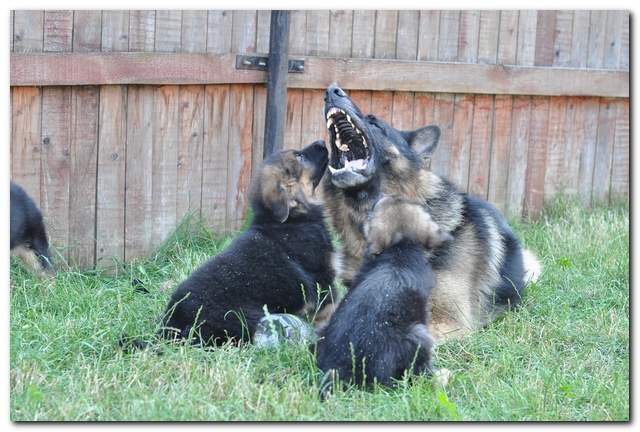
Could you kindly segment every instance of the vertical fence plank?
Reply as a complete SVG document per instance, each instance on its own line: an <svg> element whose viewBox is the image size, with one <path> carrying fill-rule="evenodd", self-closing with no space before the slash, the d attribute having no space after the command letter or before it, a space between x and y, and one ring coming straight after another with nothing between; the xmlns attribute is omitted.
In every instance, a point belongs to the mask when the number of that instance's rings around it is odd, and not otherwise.
<svg viewBox="0 0 640 432"><path fill-rule="evenodd" d="M589 28L590 14L588 10L577 10L573 12L573 17L571 41L571 60L569 65L572 67L581 68L586 68L587 64L588 52Z"/></svg>
<svg viewBox="0 0 640 432"><path fill-rule="evenodd" d="M331 16L330 17L331 12L328 10L307 10L306 29L306 42L305 55L326 56L329 51L329 32Z"/></svg>
<svg viewBox="0 0 640 432"><path fill-rule="evenodd" d="M302 134L303 126L302 121L303 109L304 91L301 89L288 89L287 94L287 99L284 136L283 148L291 148L300 149L300 145L302 138Z"/></svg>
<svg viewBox="0 0 640 432"><path fill-rule="evenodd" d="M622 49L623 26L624 20L624 10L609 10L607 15L603 65L605 69L619 69L621 57Z"/></svg>
<svg viewBox="0 0 640 432"><path fill-rule="evenodd" d="M396 58L396 46L398 15L398 11L388 10L378 10L376 13L374 51L373 57L376 58L392 59Z"/></svg>
<svg viewBox="0 0 640 432"><path fill-rule="evenodd" d="M226 10L208 10L207 25L207 52L212 53L226 53L231 52L232 38L233 12Z"/></svg>
<svg viewBox="0 0 640 432"><path fill-rule="evenodd" d="M500 18L497 54L497 63L505 65L512 65L516 64L518 27L518 19L519 15L517 10L502 10L500 13Z"/></svg>
<svg viewBox="0 0 640 432"><path fill-rule="evenodd" d="M371 108L371 112L389 124L391 124L392 120L393 92L389 91L373 91L372 94Z"/></svg>
<svg viewBox="0 0 640 432"><path fill-rule="evenodd" d="M580 168L578 174L579 181L578 182L579 186L578 191L580 198L585 205L591 205L592 201L592 190L594 187L594 176L595 156L597 143L600 106L600 98L589 97L584 99L582 113L581 126L582 124L582 150L580 154Z"/></svg>
<svg viewBox="0 0 640 432"><path fill-rule="evenodd" d="M374 47L376 16L376 11L372 10L355 10L353 17L353 28L352 51L351 56L355 58L372 58L374 54Z"/></svg>
<svg viewBox="0 0 640 432"><path fill-rule="evenodd" d="M453 132L455 97L453 93L435 93L434 110L434 123L440 126L441 130L440 144L435 152L432 156L430 162L430 167L435 173L447 178L450 178L451 155L452 149L454 145Z"/></svg>
<svg viewBox="0 0 640 432"><path fill-rule="evenodd" d="M465 63L476 63L478 59L479 38L480 26L480 18L481 12L477 10L462 10L460 13L460 18L457 53L457 61Z"/></svg>
<svg viewBox="0 0 640 432"><path fill-rule="evenodd" d="M488 189L490 162L492 150L492 141L493 115L494 99L493 95L481 95L479 94L475 96L473 115L473 130L470 157L469 170L468 189L469 193L483 199L488 199Z"/></svg>
<svg viewBox="0 0 640 432"><path fill-rule="evenodd" d="M257 85L258 86L254 86L254 103L253 134L252 157L252 176L253 176L263 160L266 113L266 103L267 91L266 87Z"/></svg>
<svg viewBox="0 0 640 432"><path fill-rule="evenodd" d="M240 85L232 87L230 99L230 120L228 164L229 168L227 195L227 219L233 229L238 229L243 225L247 200L246 196L251 174L251 154L253 110L252 108L253 86L249 85Z"/></svg>
<svg viewBox="0 0 640 432"><path fill-rule="evenodd" d="M509 167L509 147L511 132L511 128L513 101L513 97L508 95L496 95L494 102L494 116L493 120L494 124L492 136L491 157L489 171L488 199L503 215L507 216L507 187Z"/></svg>
<svg viewBox="0 0 640 432"><path fill-rule="evenodd" d="M535 49L534 66L552 66L554 61L554 35L556 27L556 17L557 11L549 10L542 10L537 12L538 16L537 20L536 33Z"/></svg>
<svg viewBox="0 0 640 432"><path fill-rule="evenodd" d="M398 21L397 30L398 34L396 40L396 59L409 60L416 60L418 57L418 47L420 11L412 10L400 10L398 13Z"/></svg>
<svg viewBox="0 0 640 432"><path fill-rule="evenodd" d="M606 40L607 10L591 10L590 15L589 34L588 45L587 68L594 69L602 68L604 63L604 55Z"/></svg>
<svg viewBox="0 0 640 432"><path fill-rule="evenodd" d="M607 98L601 98L598 120L598 127L595 154L593 183L592 200L592 204L608 204L609 200L611 172L615 134L615 116L617 111L616 100Z"/></svg>
<svg viewBox="0 0 640 432"><path fill-rule="evenodd" d="M408 131L412 130L413 123L414 101L414 92L409 92L397 91L392 93L393 94L391 125L396 129Z"/></svg>
<svg viewBox="0 0 640 432"><path fill-rule="evenodd" d="M572 39L573 11L569 10L557 10L556 14L554 35L552 48L553 52L553 66L564 67L569 67L571 63Z"/></svg>
<svg viewBox="0 0 640 432"><path fill-rule="evenodd" d="M498 54L498 45L500 30L500 22L501 12L498 10L483 10L480 14L479 41L478 42L478 54L477 56L478 62L488 64L494 64L497 62Z"/></svg>
<svg viewBox="0 0 640 432"><path fill-rule="evenodd" d="M532 218L537 219L541 211L544 199L545 165L547 154L547 144L549 125L549 115L550 97L534 96L531 102L531 117L528 156L526 178L524 211L527 216Z"/></svg>
<svg viewBox="0 0 640 432"><path fill-rule="evenodd" d="M536 52L536 44L538 11L532 10L520 10L519 15L516 60L516 65L529 66L534 65Z"/></svg>
<svg viewBox="0 0 640 432"><path fill-rule="evenodd" d="M102 13L101 36L101 50L105 52L125 52L129 50L129 35L130 11L118 11L104 10Z"/></svg>
<svg viewBox="0 0 640 432"><path fill-rule="evenodd" d="M291 10L290 15L289 30L290 28L289 49L289 55L305 55L306 45L306 25L307 15L305 10Z"/></svg>
<svg viewBox="0 0 640 432"><path fill-rule="evenodd" d="M43 88L42 99L42 129L41 192L41 210L48 215L53 229L48 230L53 244L65 250L61 253L64 260L68 260L69 230L69 174L71 157L70 136L71 87L61 87L56 86Z"/></svg>
<svg viewBox="0 0 640 432"><path fill-rule="evenodd" d="M448 178L465 192L469 191L469 181L471 168L472 154L473 124L474 125L474 94L454 94L454 102L452 139L449 145L449 173Z"/></svg>
<svg viewBox="0 0 640 432"><path fill-rule="evenodd" d="M73 52L96 52L101 50L101 42L102 14L100 10L86 10L82 11L74 11L73 18Z"/></svg>
<svg viewBox="0 0 640 432"><path fill-rule="evenodd" d="M304 147L317 140L322 139L326 141L328 138L328 134L325 121L323 119L324 93L324 89L305 89L303 92L302 119L302 130L300 148Z"/></svg>
<svg viewBox="0 0 640 432"><path fill-rule="evenodd" d="M133 260L146 258L150 249L153 234L152 201L153 140L154 98L153 86L136 86L129 86L127 110L127 134L125 209L125 260L129 262Z"/></svg>
<svg viewBox="0 0 640 432"><path fill-rule="evenodd" d="M94 268L96 257L96 235L95 231L98 149L99 96L100 91L98 86L87 86L72 88L71 133L71 160L69 178L69 243L74 246L70 251L70 260L79 268Z"/></svg>
<svg viewBox="0 0 640 432"><path fill-rule="evenodd" d="M67 10L46 10L44 13L44 24L43 51L49 52L72 51L73 17L73 11Z"/></svg>
<svg viewBox="0 0 640 432"><path fill-rule="evenodd" d="M129 23L130 27L129 32L129 51L136 52L150 52L154 50L155 34L155 18L156 12L151 10L134 10L130 12L130 18Z"/></svg>
<svg viewBox="0 0 640 432"><path fill-rule="evenodd" d="M509 158L507 192L507 215L510 217L520 217L522 213L524 200L526 179L529 144L529 126L531 115L531 96L515 96L513 100L513 104L511 130L511 136L509 146Z"/></svg>
<svg viewBox="0 0 640 432"><path fill-rule="evenodd" d="M629 11L625 9L623 16L622 36L621 45L620 60L619 69L628 71L629 69L630 40L630 28Z"/></svg>
<svg viewBox="0 0 640 432"><path fill-rule="evenodd" d="M227 218L227 187L229 167L227 163L229 147L230 90L230 85L207 85L205 89L205 115L204 119L205 143L202 149L202 215L208 219L210 225L219 230L224 229Z"/></svg>
<svg viewBox="0 0 640 432"><path fill-rule="evenodd" d="M204 87L199 85L180 86L178 110L178 121L179 125L177 163L177 190L176 221L182 221L188 211L193 211L196 218L200 216L200 207L203 193L203 165L206 158L203 155L206 149L213 145L209 136L205 134L204 123ZM213 110L212 115L220 116L224 113Z"/></svg>
<svg viewBox="0 0 640 432"><path fill-rule="evenodd" d="M546 201L554 197L557 191L561 190L565 187L561 182L561 172L563 168L568 142L566 129L567 123L567 113L568 99L565 97L554 97L550 99L549 116L549 122L548 141L546 163L544 189L544 200Z"/></svg>
<svg viewBox="0 0 640 432"><path fill-rule="evenodd" d="M460 11L443 10L440 14L440 28L438 48L438 61L457 61L458 57L458 43L460 27Z"/></svg>
<svg viewBox="0 0 640 432"><path fill-rule="evenodd" d="M182 11L178 10L157 10L155 17L155 43L153 51L158 52L181 52L182 20Z"/></svg>
<svg viewBox="0 0 640 432"><path fill-rule="evenodd" d="M127 86L100 86L100 98L98 139L99 143L98 149L96 219L96 267L106 269L125 259L124 249L125 231L125 176L127 145Z"/></svg>
<svg viewBox="0 0 640 432"><path fill-rule="evenodd" d="M42 100L41 89L34 87L14 87L10 90L12 94L11 121L11 128L12 132L11 141L11 179L22 186L40 208L41 204L40 189L42 142L41 135L41 116ZM49 214L43 213L45 221L49 222Z"/></svg>
<svg viewBox="0 0 640 432"><path fill-rule="evenodd" d="M44 11L36 10L15 10L14 14L13 29L13 52L38 52L43 51L44 19Z"/></svg>
<svg viewBox="0 0 640 432"><path fill-rule="evenodd" d="M414 98L414 107L412 128L416 129L423 126L432 124L434 123L434 119L435 97L433 93L416 92Z"/></svg>
<svg viewBox="0 0 640 432"><path fill-rule="evenodd" d="M435 10L427 11L421 10L419 17L418 60L427 60L434 61L438 59L438 52L440 28L440 10Z"/></svg>
<svg viewBox="0 0 640 432"><path fill-rule="evenodd" d="M572 196L577 194L578 190L578 175L580 163L580 153L583 143L583 127L582 123L584 103L584 97L568 97L566 104L566 121L564 142L560 149L562 152L562 164L559 168L558 177L558 185L560 185L564 194ZM559 193L558 188L553 193Z"/></svg>
<svg viewBox="0 0 640 432"><path fill-rule="evenodd" d="M611 199L612 203L624 198L629 197L629 169L630 165L629 160L630 149L629 144L629 99L621 99L617 101L617 111L615 117L615 134L613 146L613 157L611 179Z"/></svg>
<svg viewBox="0 0 640 432"><path fill-rule="evenodd" d="M248 10L233 10L231 49L231 52L238 53L254 53L256 46L257 22L257 15L256 11Z"/></svg>
<svg viewBox="0 0 640 432"><path fill-rule="evenodd" d="M176 227L177 197L177 167L179 140L179 131L178 109L180 88L176 85L159 86L154 89L154 99L153 104L154 108L152 154L152 205L151 209L152 227L152 235L150 241L151 252L157 250L169 234Z"/></svg>
<svg viewBox="0 0 640 432"><path fill-rule="evenodd" d="M257 10L256 48L256 53L269 53L270 34L271 12L270 10Z"/></svg>
<svg viewBox="0 0 640 432"><path fill-rule="evenodd" d="M353 21L354 11L336 10L331 10L329 33L329 56L336 57L351 57L352 45Z"/></svg>
<svg viewBox="0 0 640 432"><path fill-rule="evenodd" d="M201 10L187 10L182 11L181 32L181 47L180 51L186 53L203 53L207 51L207 11Z"/></svg>

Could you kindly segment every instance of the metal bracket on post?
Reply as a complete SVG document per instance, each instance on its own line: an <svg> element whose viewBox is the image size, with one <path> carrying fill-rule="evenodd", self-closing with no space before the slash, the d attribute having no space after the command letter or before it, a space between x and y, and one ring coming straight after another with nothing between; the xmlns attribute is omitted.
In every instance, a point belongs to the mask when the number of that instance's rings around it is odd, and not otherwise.
<svg viewBox="0 0 640 432"><path fill-rule="evenodd" d="M269 58L268 56L236 55L236 68L239 69L254 70L267 71ZM288 59L288 73L303 73L305 68L305 60L299 59Z"/></svg>

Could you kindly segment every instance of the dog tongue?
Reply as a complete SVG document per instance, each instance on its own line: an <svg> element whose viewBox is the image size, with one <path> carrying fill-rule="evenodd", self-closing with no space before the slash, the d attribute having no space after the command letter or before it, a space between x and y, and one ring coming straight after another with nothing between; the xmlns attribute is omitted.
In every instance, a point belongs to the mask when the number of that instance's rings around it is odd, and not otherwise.
<svg viewBox="0 0 640 432"><path fill-rule="evenodd" d="M357 159L359 160L350 161L346 160L344 168L349 168L353 169L360 170L364 169L366 166L366 161L363 159Z"/></svg>

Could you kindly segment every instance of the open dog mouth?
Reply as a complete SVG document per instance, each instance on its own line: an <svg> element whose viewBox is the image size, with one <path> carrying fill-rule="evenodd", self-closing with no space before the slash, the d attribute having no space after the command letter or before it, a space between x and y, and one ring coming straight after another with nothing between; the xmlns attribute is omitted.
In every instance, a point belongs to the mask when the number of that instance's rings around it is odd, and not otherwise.
<svg viewBox="0 0 640 432"><path fill-rule="evenodd" d="M327 112L326 120L331 142L337 151L331 152L335 154L331 161L332 163L328 167L332 174L336 174L349 171L356 173L362 173L367 170L371 157L371 153L365 136L362 131L357 128L349 115L343 110L332 106Z"/></svg>

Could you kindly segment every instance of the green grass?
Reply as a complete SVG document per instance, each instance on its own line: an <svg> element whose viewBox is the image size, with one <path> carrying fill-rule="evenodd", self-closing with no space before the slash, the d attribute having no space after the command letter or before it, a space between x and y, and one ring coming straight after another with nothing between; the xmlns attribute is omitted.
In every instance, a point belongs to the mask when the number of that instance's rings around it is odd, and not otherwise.
<svg viewBox="0 0 640 432"><path fill-rule="evenodd" d="M629 202L607 208L586 209L567 199L548 204L538 222L513 221L517 234L543 261L545 270L538 282L529 288L521 308L502 317L483 330L437 347L434 366L451 370L456 377L446 388L422 377L400 381L397 387L337 392L324 402L318 400L314 359L304 345L287 345L276 348L238 347L225 346L212 351L179 345L167 348L161 357L149 351L124 354L117 344L122 333L150 340L173 289L197 266L232 242L231 236L218 238L196 223L184 223L151 259L118 266L118 276L89 271L60 271L53 282L38 282L12 258L10 273L10 419L14 421L152 421L288 420L366 421L425 420L502 421L629 421ZM137 292L132 284L135 279L142 281L148 293Z"/></svg>

